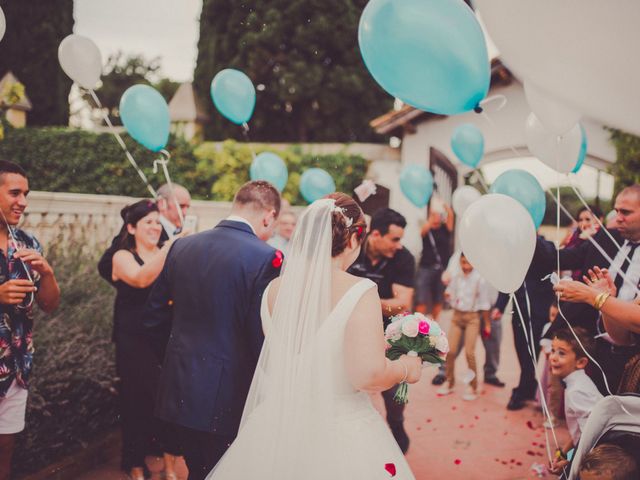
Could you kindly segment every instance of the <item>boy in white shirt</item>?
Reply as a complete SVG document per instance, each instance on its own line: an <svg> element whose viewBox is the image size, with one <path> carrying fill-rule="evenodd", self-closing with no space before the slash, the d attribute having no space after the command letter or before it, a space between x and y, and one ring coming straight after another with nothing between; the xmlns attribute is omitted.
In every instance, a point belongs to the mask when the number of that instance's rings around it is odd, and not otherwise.
<svg viewBox="0 0 640 480"><path fill-rule="evenodd" d="M565 386L564 397L566 422L571 438L556 454L556 458L552 465L552 472L559 474L568 463L567 454L577 444L590 413L598 401L603 398L594 383L586 374L584 369L588 363L587 356L581 345L588 350L592 349L593 340L584 329L575 327L574 331L581 343L580 345L570 330L564 329L556 332L552 341L552 348L550 358L550 364L551 374L560 378Z"/></svg>
<svg viewBox="0 0 640 480"><path fill-rule="evenodd" d="M460 270L454 272L445 292L445 296L454 310L451 326L448 336L451 352L457 352L462 341L469 369L474 372L474 376L466 390L462 396L463 400L475 400L477 396L477 371L475 353L475 347L480 330L481 318L484 332L490 332L491 326L489 315L491 304L490 293L486 282L467 260L462 252L460 258ZM445 395L451 393L455 383L454 369L455 365L455 355L450 355L446 362L446 372L447 382L438 390L438 394Z"/></svg>

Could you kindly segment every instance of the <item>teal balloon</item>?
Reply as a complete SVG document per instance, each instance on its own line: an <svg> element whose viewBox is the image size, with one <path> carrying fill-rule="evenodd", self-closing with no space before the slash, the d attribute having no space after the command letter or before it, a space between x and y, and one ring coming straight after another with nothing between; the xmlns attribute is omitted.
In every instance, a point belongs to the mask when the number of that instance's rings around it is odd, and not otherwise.
<svg viewBox="0 0 640 480"><path fill-rule="evenodd" d="M400 174L400 186L403 193L415 206L421 208L426 206L433 192L433 178L431 172L423 165L411 164L404 167Z"/></svg>
<svg viewBox="0 0 640 480"><path fill-rule="evenodd" d="M512 169L501 174L493 183L490 189L490 193L500 193L512 197L524 206L530 214L536 229L540 227L543 219L546 207L546 200L545 193L540 184L534 176L524 170L516 169Z"/></svg>
<svg viewBox="0 0 640 480"><path fill-rule="evenodd" d="M226 118L232 122L241 125L249 121L254 111L256 100L256 92L253 84L250 78L244 73L238 70L232 69L224 69L216 74L211 83L210 91L213 102L218 111Z"/></svg>
<svg viewBox="0 0 640 480"><path fill-rule="evenodd" d="M571 172L576 173L581 169L584 163L586 157L587 149L588 145L586 132L581 123L580 127L582 138L581 145L576 165Z"/></svg>
<svg viewBox="0 0 640 480"><path fill-rule="evenodd" d="M418 109L445 115L454 115L474 109L487 94L490 83L490 66L484 34L472 10L461 0L369 0L360 19L358 34L359 47L365 64L372 76L389 94Z"/></svg>
<svg viewBox="0 0 640 480"><path fill-rule="evenodd" d="M300 191L303 197L307 202L311 203L327 195L336 191L336 187L334 181L329 173L322 169L318 168L310 168L303 173L300 179Z"/></svg>
<svg viewBox="0 0 640 480"><path fill-rule="evenodd" d="M462 124L457 127L454 132L451 139L451 146L453 151L462 163L472 168L476 168L483 156L484 152L484 138L482 133L474 124Z"/></svg>
<svg viewBox="0 0 640 480"><path fill-rule="evenodd" d="M131 137L148 149L157 152L165 148L169 138L170 128L170 117L168 105L163 96L153 88L147 85L134 85L126 90L120 99L119 108L120 116L124 126Z"/></svg>
<svg viewBox="0 0 640 480"><path fill-rule="evenodd" d="M280 192L285 188L288 178L288 170L283 160L276 154L269 152L262 152L256 156L251 165L250 170L250 180L264 180L269 182L275 186Z"/></svg>

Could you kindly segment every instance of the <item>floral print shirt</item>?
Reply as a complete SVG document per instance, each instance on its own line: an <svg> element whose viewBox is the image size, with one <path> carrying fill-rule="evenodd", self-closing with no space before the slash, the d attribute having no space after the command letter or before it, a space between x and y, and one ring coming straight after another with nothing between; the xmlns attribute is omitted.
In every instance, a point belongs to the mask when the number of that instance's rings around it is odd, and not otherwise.
<svg viewBox="0 0 640 480"><path fill-rule="evenodd" d="M27 388L29 376L31 369L34 350L32 338L33 320L33 305L36 299L29 293L21 304L15 305L0 304L0 397L4 397L14 380L21 388ZM26 249L33 249L42 254L41 244L33 237L21 230L14 228L15 243L10 236L8 244L8 252L0 251L0 284L12 279L28 279L27 269L32 280L39 286L39 275L28 266L13 256L17 250Z"/></svg>

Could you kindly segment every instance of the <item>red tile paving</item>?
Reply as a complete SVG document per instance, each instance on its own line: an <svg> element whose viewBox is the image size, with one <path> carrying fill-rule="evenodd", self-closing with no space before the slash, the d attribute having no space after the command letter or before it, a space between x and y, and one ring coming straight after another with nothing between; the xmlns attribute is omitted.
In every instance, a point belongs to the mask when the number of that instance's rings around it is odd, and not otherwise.
<svg viewBox="0 0 640 480"><path fill-rule="evenodd" d="M470 402L463 401L460 397L462 386L458 386L454 394L443 397L436 394L437 387L431 385L431 379L435 374L435 368L425 369L421 383L410 386L410 401L406 410L406 429L412 441L407 457L417 480L437 479L466 480L510 480L539 478L530 469L534 463L546 464L545 433L542 414L533 404L520 411L510 412L505 409L513 386L517 384L519 369L513 344L510 320L504 318L503 325L502 359L498 375L508 385L504 388L484 386L477 400ZM117 458L112 463L85 474L75 480L114 480L128 478L117 471ZM150 467L154 473L153 480L161 479L162 463L160 459L149 459ZM484 350L479 340L476 351L479 367L484 363ZM568 438L566 428L558 427L556 431L561 444ZM458 372L465 372L466 362L462 354L456 363ZM180 480L186 479L186 468L181 461L177 467ZM373 401L379 409L384 407L378 394ZM449 313L445 312L443 316L443 326L448 327ZM552 451L555 446L548 430ZM555 478L549 474L545 478Z"/></svg>

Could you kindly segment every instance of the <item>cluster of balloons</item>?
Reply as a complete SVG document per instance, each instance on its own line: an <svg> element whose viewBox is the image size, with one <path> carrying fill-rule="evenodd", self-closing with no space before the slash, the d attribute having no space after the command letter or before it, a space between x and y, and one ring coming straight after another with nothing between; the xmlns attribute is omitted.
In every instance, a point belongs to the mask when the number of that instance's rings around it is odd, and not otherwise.
<svg viewBox="0 0 640 480"><path fill-rule="evenodd" d="M546 206L545 192L535 177L523 170L511 169L498 176L491 186L490 193L483 195L471 186L459 187L452 195L452 206L455 213L460 217L459 236L462 248L469 260L484 278L500 291L511 294L521 286L533 256L536 240L536 232L542 221Z"/></svg>

